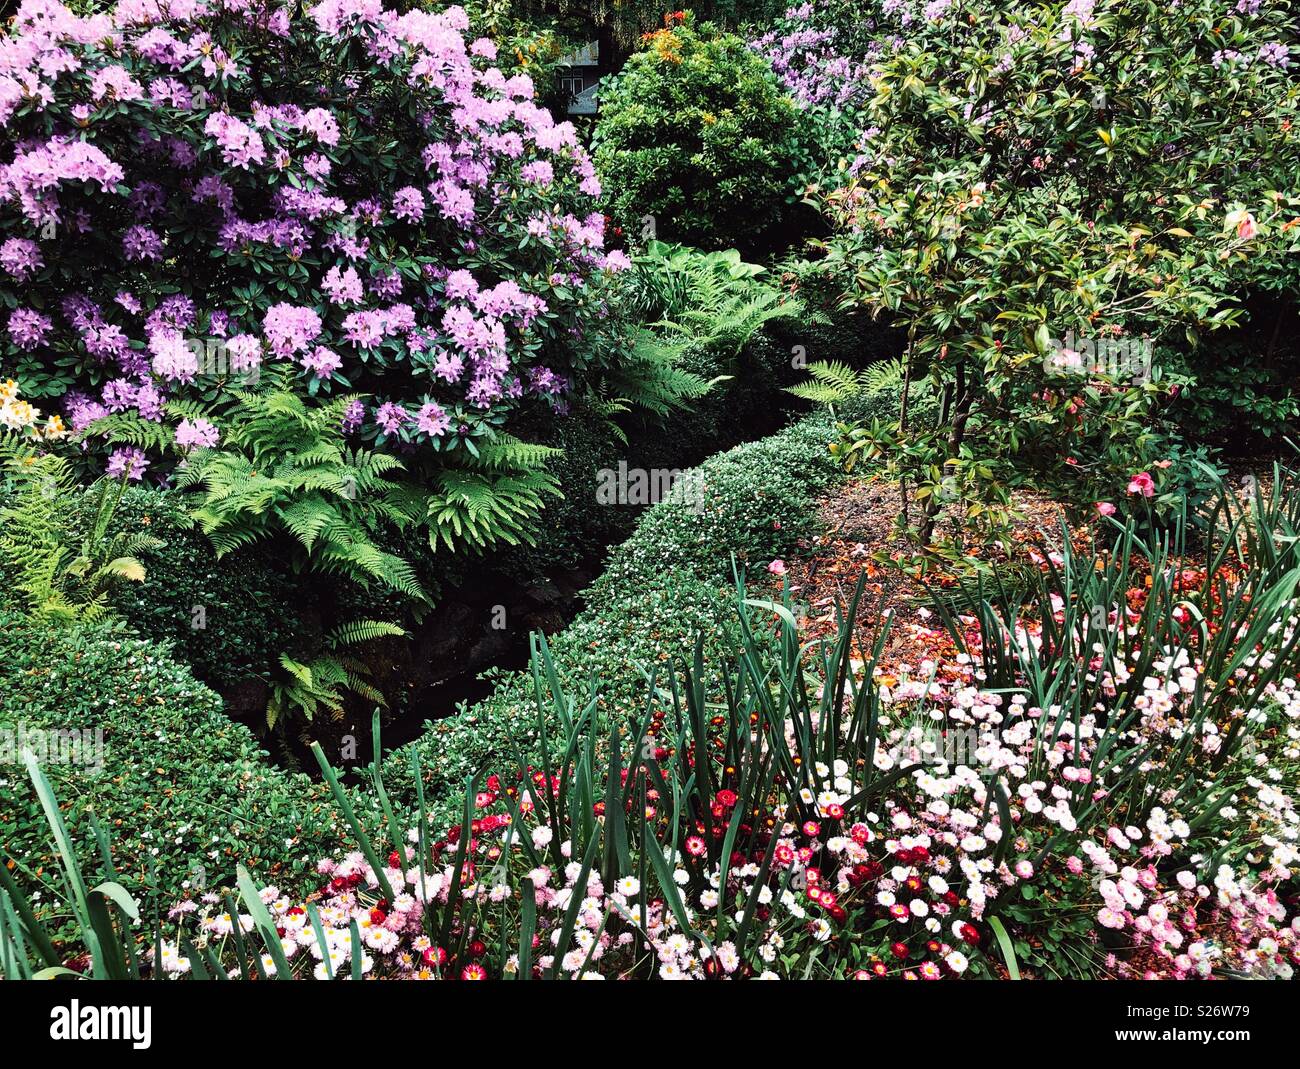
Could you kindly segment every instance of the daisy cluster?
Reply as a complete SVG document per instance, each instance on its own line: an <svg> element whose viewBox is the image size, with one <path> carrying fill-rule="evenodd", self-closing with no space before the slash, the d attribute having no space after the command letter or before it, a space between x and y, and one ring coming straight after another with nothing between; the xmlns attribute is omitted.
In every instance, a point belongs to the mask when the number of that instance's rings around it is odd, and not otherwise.
<svg viewBox="0 0 1300 1069"><path fill-rule="evenodd" d="M492 40L472 37L464 10L391 12L375 0L325 0L302 11L276 0L125 0L108 12L80 17L54 0L25 0L0 45L0 123L7 135L0 168L0 291L9 297L0 343L28 378L75 375L61 403L77 431L112 413L166 424L168 400L199 396L218 378L273 363L291 370L305 392L361 391L374 399L348 422L353 433L410 448L483 431L526 403L541 402L562 413L582 366L575 350L602 304L593 290L607 266L616 271L626 260L606 257L596 173L571 124L557 121L536 101L532 80L499 64ZM186 448L205 440L187 427Z"/></svg>
<svg viewBox="0 0 1300 1069"><path fill-rule="evenodd" d="M1060 915L1084 919L1084 947L1100 976L1179 979L1226 975L1289 977L1300 960L1300 914L1284 895L1300 870L1300 817L1289 791L1300 765L1300 686L1294 678L1266 687L1251 707L1227 711L1253 740L1226 769L1212 766L1226 722L1188 737L1192 698L1205 683L1196 657L1165 655L1140 679L1124 664L1138 661L1140 635L1091 665L1114 704L1074 720L1033 702L1028 688L1011 693L986 687L976 620L967 617L969 652L953 655L945 635L922 624L913 627L921 644L932 640L937 659L868 674L880 697L880 741L872 759L878 773L895 775L887 791L861 802L861 761L810 762L819 790L777 779L757 810L733 821L742 799L719 760L708 822L685 815L673 826L665 798L644 763L622 774L644 779L645 835L616 869L582 863L584 850L550 819L564 788L538 768L486 780L468 828L412 828L378 875L360 852L319 862L323 885L303 902L262 891L287 958L303 976L350 975L353 954L363 976L480 979L517 974L524 897L530 895L536 920L528 966L538 977L706 979L802 977L812 962L834 962L834 976L932 980L1001 973L992 920L1016 928L1017 905L1046 899ZM224 899L179 904L172 917L195 945L229 956L233 925L252 930L252 916L231 917ZM700 760L694 746L679 753L666 742L661 714L640 757L666 768ZM1120 790L1121 772L1097 756L1140 749L1144 778L1158 785L1153 791ZM1038 624L1025 622L1011 630L1021 648L1044 648ZM1192 800L1206 783L1224 791L1208 820ZM164 946L163 968L178 972L190 967L176 940ZM1241 659L1239 693L1268 653L1261 648ZM805 724L785 723L785 744L797 753ZM944 738L971 731L972 747L953 755ZM1273 633L1285 645L1300 620L1286 615ZM1118 696L1128 688L1136 715L1122 719ZM718 850L733 823L737 830L729 855ZM605 802L596 802L591 817L607 821ZM630 805L624 819L634 828L640 816Z"/></svg>

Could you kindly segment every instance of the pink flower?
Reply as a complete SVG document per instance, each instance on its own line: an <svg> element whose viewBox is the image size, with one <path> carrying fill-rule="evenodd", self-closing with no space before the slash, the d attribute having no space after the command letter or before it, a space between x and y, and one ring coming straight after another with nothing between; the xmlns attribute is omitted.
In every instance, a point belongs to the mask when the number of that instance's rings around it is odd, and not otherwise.
<svg viewBox="0 0 1300 1069"><path fill-rule="evenodd" d="M1098 502L1094 504L1096 509L1100 516L1113 516L1117 511L1116 506L1108 502Z"/></svg>
<svg viewBox="0 0 1300 1069"><path fill-rule="evenodd" d="M1246 213L1239 222L1236 229L1238 237L1243 240L1251 240L1257 235L1258 229L1256 221L1252 213Z"/></svg>
<svg viewBox="0 0 1300 1069"><path fill-rule="evenodd" d="M1128 494L1140 494L1147 498L1154 496L1155 486L1152 478L1148 472L1141 472L1132 477L1127 488Z"/></svg>
<svg viewBox="0 0 1300 1069"><path fill-rule="evenodd" d="M215 445L219 438L218 429L208 421L201 418L191 419L183 419L177 427L175 433L175 443L179 448L186 449L194 447L209 448Z"/></svg>
<svg viewBox="0 0 1300 1069"><path fill-rule="evenodd" d="M772 560L768 566L768 571L774 575L784 575L787 571L787 567L785 563L781 558Z"/></svg>

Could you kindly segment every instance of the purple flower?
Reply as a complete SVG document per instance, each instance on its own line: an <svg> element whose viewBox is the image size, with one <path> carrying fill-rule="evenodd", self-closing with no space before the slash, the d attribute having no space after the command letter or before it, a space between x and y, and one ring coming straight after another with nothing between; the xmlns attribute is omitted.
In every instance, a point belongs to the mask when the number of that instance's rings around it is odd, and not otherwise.
<svg viewBox="0 0 1300 1069"><path fill-rule="evenodd" d="M319 346L301 360L305 369L312 371L317 379L329 379L338 370L342 367L342 359L338 354L323 346Z"/></svg>
<svg viewBox="0 0 1300 1069"><path fill-rule="evenodd" d="M450 418L436 402L427 402L417 411L416 420L418 430L432 437L439 437L446 433L450 425Z"/></svg>
<svg viewBox="0 0 1300 1069"><path fill-rule="evenodd" d="M151 335L149 339L149 349L152 354L152 371L161 377L171 381L192 382L199 370L197 355L183 337L173 332L161 331Z"/></svg>
<svg viewBox="0 0 1300 1069"><path fill-rule="evenodd" d="M466 269L457 269L449 274L445 282L445 292L447 297L453 299L474 299L479 291L479 286L473 275Z"/></svg>
<svg viewBox="0 0 1300 1069"><path fill-rule="evenodd" d="M345 434L353 433L360 427L364 419L365 411L364 403L359 400L351 400L345 410L342 422L342 429Z"/></svg>
<svg viewBox="0 0 1300 1069"><path fill-rule="evenodd" d="M207 119L203 130L208 136L213 137L222 150L222 158L227 165L247 170L250 164L262 164L265 160L265 146L259 133L235 117L223 112L212 112Z"/></svg>
<svg viewBox="0 0 1300 1069"><path fill-rule="evenodd" d="M460 356L443 350L435 357L434 373L448 383L455 383L460 377L464 368L464 359Z"/></svg>
<svg viewBox="0 0 1300 1069"><path fill-rule="evenodd" d="M129 228L123 236L123 252L128 261L138 261L161 260L163 245L161 238L155 231L145 225L136 225Z"/></svg>
<svg viewBox="0 0 1300 1069"><path fill-rule="evenodd" d="M49 318L33 310L18 307L11 315L8 322L8 333L15 344L21 349L32 350L45 341L52 328L52 323Z"/></svg>
<svg viewBox="0 0 1300 1069"><path fill-rule="evenodd" d="M332 163L327 157L316 152L308 155L303 161L303 167L309 176L318 181L322 181L331 173Z"/></svg>
<svg viewBox="0 0 1300 1069"><path fill-rule="evenodd" d="M371 274L369 282L369 290L378 296L390 298L400 296L402 289L402 283L400 273L394 270L376 270Z"/></svg>
<svg viewBox="0 0 1300 1069"><path fill-rule="evenodd" d="M1281 69L1288 67L1290 62L1287 46L1273 41L1261 47L1258 54L1260 60L1269 65Z"/></svg>
<svg viewBox="0 0 1300 1069"><path fill-rule="evenodd" d="M426 204L422 191L414 186L407 186L399 190L394 194L392 207L393 215L399 219L412 224L418 223L423 217L426 208Z"/></svg>
<svg viewBox="0 0 1300 1069"><path fill-rule="evenodd" d="M83 395L71 392L66 399L69 418L74 429L79 431L107 415L109 411L101 403L91 400Z"/></svg>
<svg viewBox="0 0 1300 1069"><path fill-rule="evenodd" d="M0 267L19 282L25 281L44 266L39 247L35 242L28 239L15 237L7 240L0 246Z"/></svg>
<svg viewBox="0 0 1300 1069"><path fill-rule="evenodd" d="M311 308L291 305L282 301L269 308L263 320L263 330L274 352L281 356L290 356L302 350L322 332L322 322L320 316Z"/></svg>
<svg viewBox="0 0 1300 1069"><path fill-rule="evenodd" d="M191 419L183 419L176 429L175 434L175 444L181 449L200 448L210 448L217 444L219 437L218 429L207 420L201 418Z"/></svg>
<svg viewBox="0 0 1300 1069"><path fill-rule="evenodd" d="M104 362L112 359L120 361L129 355L129 340L123 331L114 324L104 323L87 327L82 332L82 338L88 353Z"/></svg>
<svg viewBox="0 0 1300 1069"><path fill-rule="evenodd" d="M405 423L410 421L411 417L409 412L399 404L391 402L386 402L377 409L375 415L375 421L385 434L392 435Z"/></svg>
<svg viewBox="0 0 1300 1069"><path fill-rule="evenodd" d="M141 450L133 447L116 449L110 456L106 469L106 475L112 478L119 478L125 475L129 480L140 481L150 464Z"/></svg>
<svg viewBox="0 0 1300 1069"><path fill-rule="evenodd" d="M322 285L331 303L341 307L351 303L358 303L363 299L364 295L361 279L355 269L350 266L344 269L335 264L325 275Z"/></svg>
<svg viewBox="0 0 1300 1069"><path fill-rule="evenodd" d="M382 313L375 311L362 311L349 314L342 323L346 340L360 348L371 348L382 342L385 336L385 321Z"/></svg>
<svg viewBox="0 0 1300 1069"><path fill-rule="evenodd" d="M551 185L554 179L554 173L552 165L546 160L535 160L524 165L521 169L521 178L525 181L545 187Z"/></svg>
<svg viewBox="0 0 1300 1069"><path fill-rule="evenodd" d="M115 413L125 411L135 405L139 386L127 379L114 379L105 383L102 392L102 399L109 412Z"/></svg>
<svg viewBox="0 0 1300 1069"><path fill-rule="evenodd" d="M340 137L339 127L335 116L327 110L322 108L314 108L305 113L299 126L302 131L315 137L318 142L329 147L337 145Z"/></svg>

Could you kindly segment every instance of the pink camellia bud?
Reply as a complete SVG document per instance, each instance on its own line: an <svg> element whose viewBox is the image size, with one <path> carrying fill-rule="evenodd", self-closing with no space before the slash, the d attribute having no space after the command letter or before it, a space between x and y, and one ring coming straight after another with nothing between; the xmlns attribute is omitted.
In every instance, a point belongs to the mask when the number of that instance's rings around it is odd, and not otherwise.
<svg viewBox="0 0 1300 1069"><path fill-rule="evenodd" d="M781 558L772 560L768 566L768 571L774 575L784 575L787 571L787 567L785 563Z"/></svg>
<svg viewBox="0 0 1300 1069"><path fill-rule="evenodd" d="M1117 511L1116 506L1108 502L1098 502L1094 505L1097 511L1101 516L1113 516Z"/></svg>

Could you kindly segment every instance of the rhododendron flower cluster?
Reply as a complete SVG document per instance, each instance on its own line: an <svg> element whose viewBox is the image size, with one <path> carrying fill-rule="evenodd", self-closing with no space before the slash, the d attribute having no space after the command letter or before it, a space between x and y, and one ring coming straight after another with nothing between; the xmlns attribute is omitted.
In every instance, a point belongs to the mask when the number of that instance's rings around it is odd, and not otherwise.
<svg viewBox="0 0 1300 1069"><path fill-rule="evenodd" d="M40 424L41 410L21 397L18 383L11 378L0 383L0 426L10 431L22 432L32 437L54 440L67 436L69 432L62 419L57 414L48 417L44 425Z"/></svg>
<svg viewBox="0 0 1300 1069"><path fill-rule="evenodd" d="M573 127L538 105L530 78L497 65L491 41L473 39L464 10L396 12L364 0L326 0L302 10L275 0L124 1L108 12L80 17L53 0L25 0L0 48L0 122L8 146L0 157L0 294L6 299L0 338L6 369L83 431L105 416L133 417L174 430L181 451L212 444L213 434L167 410L167 401L203 399L220 417L224 387L244 385L233 376L266 363L288 370L303 393L356 392L366 397L346 423L349 433L412 450L426 445L442 451L503 426L510 414L531 403L563 412L583 370L583 339L601 308L596 286L606 263L598 180ZM136 474L158 460L116 452L113 466Z"/></svg>

